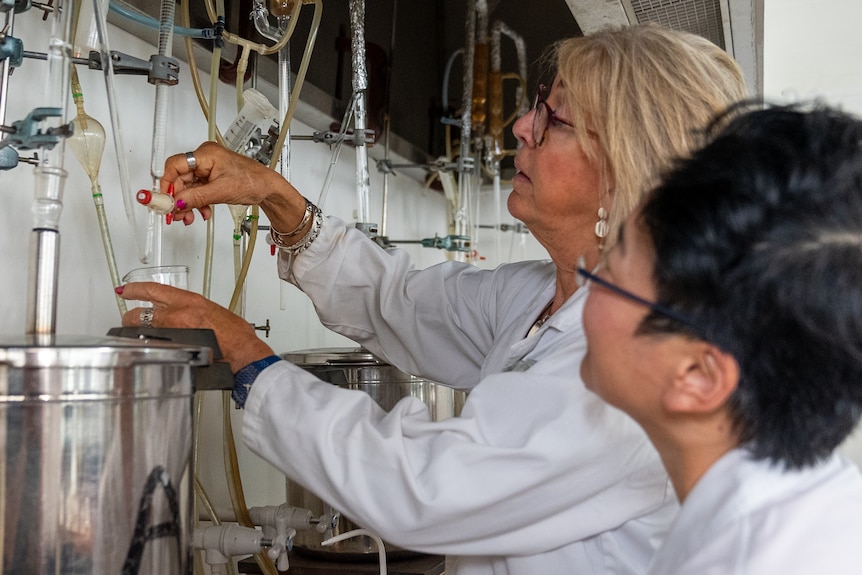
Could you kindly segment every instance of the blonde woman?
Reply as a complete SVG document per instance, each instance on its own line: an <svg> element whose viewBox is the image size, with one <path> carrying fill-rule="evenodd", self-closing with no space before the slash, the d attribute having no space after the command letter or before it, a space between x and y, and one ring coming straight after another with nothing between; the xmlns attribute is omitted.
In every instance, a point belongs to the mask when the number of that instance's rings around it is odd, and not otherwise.
<svg viewBox="0 0 862 575"><path fill-rule="evenodd" d="M658 457L641 430L629 419L588 392L577 375L585 345L580 319L587 292L577 286L576 263L581 256L592 266L638 198L671 159L689 150L693 132L703 127L714 113L746 95L740 70L725 52L699 37L654 26L642 26L608 31L557 45L555 77L548 88L540 87L532 110L516 122L513 132L521 143L508 208L548 250L551 260L507 264L489 272L454 261L416 271L403 251L385 251L354 228L333 217L325 218L285 180L255 163L211 143L167 159L163 181L175 185L177 201L186 205L175 217L191 223L195 207L207 218L209 203L259 204L270 219L275 243L282 247L278 273L311 297L323 323L405 371L471 392L460 417L433 423L420 400L408 397L386 414L366 394L336 389L272 354L243 321L199 296L150 284L129 284L122 297L153 300L155 313L144 318L156 326L213 327L237 377L236 398L246 409L242 434L249 447L359 523L400 547L446 555L449 575L503 574L642 574L678 506ZM130 325L141 324L141 310L131 310L123 320Z"/></svg>

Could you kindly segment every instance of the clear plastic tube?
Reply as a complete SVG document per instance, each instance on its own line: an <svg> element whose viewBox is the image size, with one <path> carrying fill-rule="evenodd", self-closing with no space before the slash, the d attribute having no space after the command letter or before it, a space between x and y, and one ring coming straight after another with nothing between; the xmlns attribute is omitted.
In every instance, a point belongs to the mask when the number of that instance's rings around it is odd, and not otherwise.
<svg viewBox="0 0 862 575"><path fill-rule="evenodd" d="M210 140L219 135L216 125L216 115L218 96L218 77L222 49L215 46L212 56L210 74L210 91L208 127L208 135ZM211 215L207 222L206 250L204 264L204 281L202 294L206 297L210 298L212 280L214 251L216 210L211 210ZM220 143L224 144L225 139L221 138ZM221 2L219 6L223 9Z"/></svg>
<svg viewBox="0 0 862 575"><path fill-rule="evenodd" d="M282 32L277 28L270 25L268 17L269 13L265 5L264 0L254 0L251 16L255 28L261 35L270 40L276 42L282 37Z"/></svg>
<svg viewBox="0 0 862 575"><path fill-rule="evenodd" d="M365 223L370 222L369 194L370 190L370 178L368 166L368 158L367 145L363 142L355 142L356 164L356 170L355 174L358 215L359 221ZM354 125L354 133L361 134L365 131L367 124L366 101L365 97L366 91L359 92L356 102Z"/></svg>
<svg viewBox="0 0 862 575"><path fill-rule="evenodd" d="M291 92L290 43L288 42L278 53L279 118L286 118ZM285 179L290 180L290 124L279 127L287 133L279 155L278 170ZM286 309L287 293L290 287L287 282L279 282L279 307L282 311ZM287 27L286 18L282 17L278 19L280 30Z"/></svg>
<svg viewBox="0 0 862 575"><path fill-rule="evenodd" d="M109 10L129 20L153 29L160 30L163 23L148 16L129 9L119 3L111 1L109 5ZM193 38L207 39L212 37L212 31L205 29L195 29L183 26L173 26L173 33L179 36Z"/></svg>
<svg viewBox="0 0 862 575"><path fill-rule="evenodd" d="M224 144L223 139L216 126L214 119L211 122L210 106L203 91L201 79L198 72L193 43L190 37L185 37L184 40L189 70L194 90L203 114L208 123L209 130L210 134L209 139ZM184 25L188 26L190 20L188 0L180 0L180 17ZM221 48L214 46L212 54L212 59L217 62L220 60Z"/></svg>
<svg viewBox="0 0 862 575"><path fill-rule="evenodd" d="M156 86L151 161L150 168L152 179L152 191L157 194L160 190L160 181L164 171L166 137L169 83L159 82ZM175 0L161 0L158 55L170 58L172 55L173 29L175 13ZM154 261L154 265L159 266L161 262L162 219L155 217L151 210L148 220L148 229L152 235Z"/></svg>
<svg viewBox="0 0 862 575"><path fill-rule="evenodd" d="M302 2L296 1L287 30L279 42L269 47L259 43L253 42L235 35L229 32L225 31L223 35L225 41L235 44L248 51L255 51L264 56L277 53L284 45L290 37L297 22L297 16L303 4L311 4L312 0L304 0ZM212 22L215 22L216 16L216 11L211 0L205 0L205 5L209 16ZM314 4L320 0L313 0ZM218 13L223 13L223 10Z"/></svg>
<svg viewBox="0 0 862 575"><path fill-rule="evenodd" d="M330 161L324 181L321 192L316 203L317 206L322 210L324 206L334 172L334 169L340 155L343 144L343 138L339 137L334 145L330 155ZM348 126L353 116L358 94L355 92L351 98L342 120L340 129L339 136L343 136L346 132Z"/></svg>
<svg viewBox="0 0 862 575"><path fill-rule="evenodd" d="M134 238L139 260L143 263L150 263L152 259L152 246L138 217L139 208L135 198L136 193L131 190L129 172L125 152L125 146L121 127L118 100L116 93L114 71L107 31L106 13L99 0L93 0L99 39L99 49L102 61L107 63L103 68L109 110L118 166L120 184L126 217Z"/></svg>
<svg viewBox="0 0 862 575"><path fill-rule="evenodd" d="M461 129L460 156L462 164L471 157L472 108L473 72L475 49L477 40L476 21L477 5L487 5L483 0L468 0L465 27L466 42L464 55ZM472 181L469 174L462 169L458 175L458 191L453 215L454 221L453 231L457 235L469 235L469 222L467 216L469 209L469 199L472 194ZM452 257L458 261L466 261L464 252L455 252Z"/></svg>
<svg viewBox="0 0 862 575"><path fill-rule="evenodd" d="M290 48L288 43L278 53L279 108L279 118L286 118L291 98ZM281 130L287 133L280 151L278 164L281 175L286 179L290 180L290 123L281 125Z"/></svg>
<svg viewBox="0 0 862 575"><path fill-rule="evenodd" d="M321 546L328 546L353 537L362 536L368 536L374 540L378 548L379 570L380 575L387 575L387 567L385 550L385 546L381 538L377 535L365 529L360 528L332 537L321 542Z"/></svg>
<svg viewBox="0 0 862 575"><path fill-rule="evenodd" d="M302 5L314 4L314 11L310 30L306 41L306 45L296 78L296 83L292 90L288 109L281 123L282 127L289 126L296 108L309 65L321 20L323 4L321 0L303 0ZM274 167L281 153L282 148L286 145L286 140L289 130L282 129L274 147L270 167ZM295 8L285 34L288 39L297 18L298 10Z"/></svg>

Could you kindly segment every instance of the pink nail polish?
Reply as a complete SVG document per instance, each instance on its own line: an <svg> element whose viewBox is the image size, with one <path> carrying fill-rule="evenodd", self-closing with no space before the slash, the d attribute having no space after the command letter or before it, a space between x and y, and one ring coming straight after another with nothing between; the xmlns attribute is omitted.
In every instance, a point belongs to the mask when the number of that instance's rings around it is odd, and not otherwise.
<svg viewBox="0 0 862 575"><path fill-rule="evenodd" d="M114 289L116 294L120 295L122 294L124 290L124 286L119 286Z"/></svg>
<svg viewBox="0 0 862 575"><path fill-rule="evenodd" d="M176 202L176 207L181 210L182 210L186 209L187 205L187 204L184 200L180 199L179 198Z"/></svg>

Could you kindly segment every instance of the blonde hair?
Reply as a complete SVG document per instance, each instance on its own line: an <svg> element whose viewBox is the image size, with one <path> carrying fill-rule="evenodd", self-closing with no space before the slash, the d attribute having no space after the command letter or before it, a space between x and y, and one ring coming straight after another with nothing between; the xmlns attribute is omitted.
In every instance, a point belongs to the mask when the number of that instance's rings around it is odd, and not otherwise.
<svg viewBox="0 0 862 575"><path fill-rule="evenodd" d="M610 232L605 239L605 247L609 249L616 240L618 228L637 204L642 193L651 188L676 158L686 156L700 142L699 133L717 113L747 96L742 70L727 53L703 37L650 24L602 30L589 36L561 41L553 49L556 71L563 83L568 119L575 123L577 136L585 153L599 168L606 189L601 190L597 203L610 211ZM613 203L607 207L606 194L613 191Z"/></svg>

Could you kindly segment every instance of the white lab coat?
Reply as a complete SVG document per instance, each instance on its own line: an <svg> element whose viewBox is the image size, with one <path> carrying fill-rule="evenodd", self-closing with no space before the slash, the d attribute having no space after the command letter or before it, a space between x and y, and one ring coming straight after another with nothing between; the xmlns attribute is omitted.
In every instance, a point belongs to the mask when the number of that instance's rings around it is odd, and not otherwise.
<svg viewBox="0 0 862 575"><path fill-rule="evenodd" d="M397 546L447 556L446 575L642 574L678 507L657 454L639 426L584 388L578 368L586 346L580 321L586 292L577 292L532 338L524 336L554 293L554 266L549 262L525 262L487 271L452 262L415 272L403 251L385 252L356 230L328 217L319 238L294 263L295 282L311 297L325 325L351 338L405 371L471 391L460 416L434 423L420 399L406 397L387 414L365 393L336 388L283 361L270 366L256 379L247 402L242 434L249 447L355 521ZM287 260L282 256L279 273L287 278Z"/></svg>
<svg viewBox="0 0 862 575"><path fill-rule="evenodd" d="M854 464L837 454L815 467L802 470L787 470L764 461L754 461L743 449L735 449L716 462L698 482L687 498L665 543L655 557L648 573L656 575L862 575L862 476Z"/></svg>

